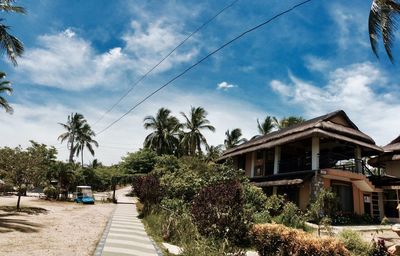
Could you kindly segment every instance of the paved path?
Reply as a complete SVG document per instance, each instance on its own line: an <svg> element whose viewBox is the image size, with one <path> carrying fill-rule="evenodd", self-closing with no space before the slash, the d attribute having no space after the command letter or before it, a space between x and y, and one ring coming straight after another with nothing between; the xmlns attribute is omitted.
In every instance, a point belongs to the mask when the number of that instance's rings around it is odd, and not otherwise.
<svg viewBox="0 0 400 256"><path fill-rule="evenodd" d="M132 197L125 197L124 194L130 190L126 188L122 190L121 189L117 199L118 204L108 225L95 253L96 256L115 256L119 255L123 256L127 255L144 256L157 256L159 255L152 242L146 233L143 224L138 217L138 213Z"/></svg>

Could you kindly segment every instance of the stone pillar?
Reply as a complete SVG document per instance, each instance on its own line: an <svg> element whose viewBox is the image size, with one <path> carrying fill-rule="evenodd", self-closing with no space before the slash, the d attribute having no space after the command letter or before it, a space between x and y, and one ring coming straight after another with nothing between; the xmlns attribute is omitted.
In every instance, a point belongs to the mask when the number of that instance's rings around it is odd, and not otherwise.
<svg viewBox="0 0 400 256"><path fill-rule="evenodd" d="M274 161L274 175L279 173L279 164L281 157L281 147L279 146L275 146Z"/></svg>
<svg viewBox="0 0 400 256"><path fill-rule="evenodd" d="M311 167L312 165L312 170L319 170L319 162L320 144L319 137L314 137L316 136L312 137L312 146L311 155L312 153L311 160L312 162Z"/></svg>

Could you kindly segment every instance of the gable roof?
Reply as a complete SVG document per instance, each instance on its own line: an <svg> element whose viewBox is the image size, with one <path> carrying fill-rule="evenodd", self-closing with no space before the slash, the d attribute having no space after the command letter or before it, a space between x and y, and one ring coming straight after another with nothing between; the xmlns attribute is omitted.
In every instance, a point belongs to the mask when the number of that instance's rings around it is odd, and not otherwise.
<svg viewBox="0 0 400 256"><path fill-rule="evenodd" d="M293 141L314 136L317 135L323 137L328 137L346 141L359 145L373 151L381 152L383 150L380 147L376 146L373 139L360 131L356 125L351 121L343 110L339 110L334 112L311 119L299 124L294 125L287 128L257 137L247 142L233 148L226 150L221 158L221 160L229 157L265 148L271 148L275 146L284 144Z"/></svg>
<svg viewBox="0 0 400 256"><path fill-rule="evenodd" d="M400 136L399 136L387 145L383 147L384 151L387 152L391 152L400 151Z"/></svg>

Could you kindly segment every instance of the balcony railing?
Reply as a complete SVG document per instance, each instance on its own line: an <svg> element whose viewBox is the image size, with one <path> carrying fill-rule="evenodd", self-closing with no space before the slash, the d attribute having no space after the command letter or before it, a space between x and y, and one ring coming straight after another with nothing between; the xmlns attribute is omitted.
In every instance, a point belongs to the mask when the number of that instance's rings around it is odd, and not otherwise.
<svg viewBox="0 0 400 256"><path fill-rule="evenodd" d="M371 170L367 166L365 161L361 159L358 159L342 160L347 158L348 157L338 154L333 153L329 153L327 154L323 154L319 155L319 165L320 169L332 168L333 169L343 170L355 173L359 173L365 175L372 175L372 174Z"/></svg>

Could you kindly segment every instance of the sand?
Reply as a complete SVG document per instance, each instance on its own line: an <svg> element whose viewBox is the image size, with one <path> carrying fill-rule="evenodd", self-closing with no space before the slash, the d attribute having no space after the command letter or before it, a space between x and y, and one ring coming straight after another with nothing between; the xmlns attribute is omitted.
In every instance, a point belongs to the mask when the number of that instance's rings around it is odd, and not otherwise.
<svg viewBox="0 0 400 256"><path fill-rule="evenodd" d="M28 197L21 197L21 203L22 207L40 207L36 210L38 214L17 213L8 211L7 206L15 206L18 198L14 196L0 196L0 255L4 256L13 255L23 256L24 255L37 256L62 255L80 255L78 256L92 255L103 232L108 219L116 205L108 203L97 203L94 205L83 205L70 202L65 202L47 201L36 198Z"/></svg>

